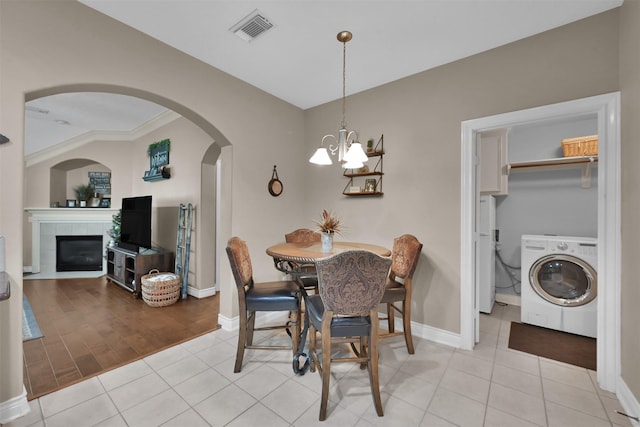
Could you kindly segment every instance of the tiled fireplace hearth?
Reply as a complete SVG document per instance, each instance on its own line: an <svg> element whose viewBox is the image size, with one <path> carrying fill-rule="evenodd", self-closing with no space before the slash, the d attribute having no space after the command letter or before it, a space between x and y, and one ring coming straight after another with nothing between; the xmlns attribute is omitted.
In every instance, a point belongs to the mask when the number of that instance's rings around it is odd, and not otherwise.
<svg viewBox="0 0 640 427"><path fill-rule="evenodd" d="M56 273L56 236L67 236L82 235L86 236L97 235L103 236L103 242L105 247L111 238L107 233L112 228L112 217L119 209L101 208L26 208L32 227L32 254L31 267L32 273L39 273L44 277L54 277ZM107 270L103 261L103 272Z"/></svg>

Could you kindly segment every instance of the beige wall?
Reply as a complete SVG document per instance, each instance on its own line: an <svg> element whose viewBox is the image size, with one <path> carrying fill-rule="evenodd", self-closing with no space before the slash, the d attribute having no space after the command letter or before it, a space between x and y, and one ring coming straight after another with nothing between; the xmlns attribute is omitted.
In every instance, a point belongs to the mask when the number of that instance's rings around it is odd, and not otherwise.
<svg viewBox="0 0 640 427"><path fill-rule="evenodd" d="M622 6L634 12L624 16L622 38L619 44L619 15L616 10L349 97L346 114L351 129L357 129L362 141L385 134L384 198L345 198L340 195L346 183L338 167L314 167L305 162L325 133L337 131L340 121L340 102L334 102L303 112L74 3L2 1L0 7L2 45L0 67L0 128L15 142L0 148L0 233L7 235L8 243L21 249L21 197L11 190L22 187L22 128L25 94L47 94L46 88L95 82L129 89L124 93L139 94L169 107L188 117L222 146L221 176L228 187L223 187L222 228L249 241L257 280L278 276L263 250L290 229L311 225L323 209L331 209L343 217L346 226L344 240L362 240L389 246L395 236L407 232L415 234L425 245L415 279L413 321L428 326L459 334L460 324L460 121L614 91L624 84L635 88L631 100L623 90L623 103L632 111L638 112L637 57L623 64L624 77L619 84L619 45L625 55L637 46L637 29L640 23L636 5ZM17 326L21 308L16 301L0 306L0 403L21 391L20 331ZM635 339L636 344L623 343L623 374L636 396L640 396L640 373L631 363L637 353L637 331L623 328L625 341ZM623 172L624 225L629 227L639 204L631 186L637 182L634 172ZM236 313L234 288L225 262L221 282L221 313L229 317ZM637 298L633 285L633 253L623 256L624 292ZM275 199L265 189L275 163L285 187L283 195ZM15 277L20 294L21 250L6 257L10 273ZM634 306L622 311L623 320L635 326L639 320ZM635 123L622 129L636 141L639 132ZM19 176L11 185L7 184L7 173ZM623 136L623 150L634 150ZM634 249L634 243L625 241L624 250Z"/></svg>
<svg viewBox="0 0 640 427"><path fill-rule="evenodd" d="M621 330L622 355L621 360L622 378L638 400L640 396L640 372L638 361L640 353L640 311L637 306L640 301L640 288L638 278L640 274L640 264L637 259L640 252L640 223L637 218L640 207L640 169L637 164L640 154L640 0L626 0L620 11L620 59L621 119L621 134L622 145L621 150L622 210L622 249Z"/></svg>
<svg viewBox="0 0 640 427"><path fill-rule="evenodd" d="M359 130L361 141L384 133L386 155L384 159L384 197L379 199L346 199L337 197L346 180L333 169L309 168L307 199L308 216L315 214L322 207L332 208L343 216L348 228L347 238L365 238L374 242L389 245L393 237L405 233L415 234L424 243L423 254L414 277L412 318L415 322L457 333L460 329L460 208L461 121L610 92L618 91L618 11L610 12L554 30L388 84L350 97L347 106L347 118L351 128ZM327 129L327 123L339 124L339 104L333 103L306 111L305 132L308 143L318 142Z"/></svg>
<svg viewBox="0 0 640 427"><path fill-rule="evenodd" d="M286 218L299 223L302 214L297 206L303 196L303 164L296 161L303 157L303 111L104 16L74 1L1 1L0 6L0 129L13 141L0 147L0 231L5 237L9 249L6 259L7 271L14 280L11 300L0 304L0 402L5 402L22 394L21 324L23 221L23 177L24 101L64 91L103 90L141 97L166 106L195 123L219 146L224 147L223 219L220 239L225 243L232 233L245 237L250 244L258 280L273 275L272 261L264 255L264 248L280 237L289 227L280 220ZM221 263L221 314L229 319L237 315L235 291L228 263ZM285 193L277 199L270 196L266 188L274 164L278 164L280 175L285 181ZM172 196L177 199L184 189L171 188ZM119 159L120 165L133 164L128 156ZM107 167L115 164L104 160Z"/></svg>

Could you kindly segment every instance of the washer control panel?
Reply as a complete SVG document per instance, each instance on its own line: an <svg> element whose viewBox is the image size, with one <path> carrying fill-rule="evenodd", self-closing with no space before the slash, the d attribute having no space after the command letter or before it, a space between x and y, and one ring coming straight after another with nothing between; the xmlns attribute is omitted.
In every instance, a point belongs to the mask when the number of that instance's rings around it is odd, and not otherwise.
<svg viewBox="0 0 640 427"><path fill-rule="evenodd" d="M569 237L559 237L549 236L548 240L538 236L524 236L522 243L522 249L538 252L561 253L570 254L576 256L593 257L597 257L597 239L593 238L593 243L587 238L582 238L578 242Z"/></svg>

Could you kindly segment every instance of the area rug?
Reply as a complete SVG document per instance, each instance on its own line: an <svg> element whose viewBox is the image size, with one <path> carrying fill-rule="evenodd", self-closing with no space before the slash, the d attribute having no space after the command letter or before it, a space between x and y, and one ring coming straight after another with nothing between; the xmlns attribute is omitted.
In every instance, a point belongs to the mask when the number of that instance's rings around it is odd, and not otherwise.
<svg viewBox="0 0 640 427"><path fill-rule="evenodd" d="M26 341L36 339L42 337L42 334L36 320L30 305L26 296L23 295L23 341Z"/></svg>
<svg viewBox="0 0 640 427"><path fill-rule="evenodd" d="M511 322L511 328L508 347L517 350L554 360L570 364L592 370L596 370L596 339L535 326L516 322Z"/></svg>

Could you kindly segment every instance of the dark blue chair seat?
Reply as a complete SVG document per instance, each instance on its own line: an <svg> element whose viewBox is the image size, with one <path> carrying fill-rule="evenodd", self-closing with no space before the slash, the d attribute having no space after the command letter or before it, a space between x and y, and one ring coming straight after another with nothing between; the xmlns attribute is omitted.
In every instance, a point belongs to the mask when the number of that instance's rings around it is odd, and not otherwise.
<svg viewBox="0 0 640 427"><path fill-rule="evenodd" d="M291 281L279 282L270 282L254 283L253 287L247 290L245 294L245 299L247 310L254 311L294 311L298 310L300 289L296 283Z"/></svg>
<svg viewBox="0 0 640 427"><path fill-rule="evenodd" d="M337 337L369 336L371 325L370 318L365 316L358 316L356 317L333 317L331 325L331 337ZM324 313L324 307L320 295L309 295L306 300L306 308L309 316L309 320L317 330L321 330L322 324L322 320Z"/></svg>

